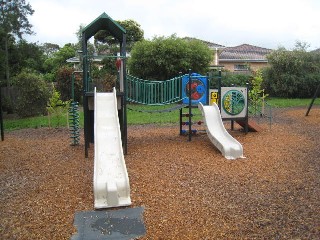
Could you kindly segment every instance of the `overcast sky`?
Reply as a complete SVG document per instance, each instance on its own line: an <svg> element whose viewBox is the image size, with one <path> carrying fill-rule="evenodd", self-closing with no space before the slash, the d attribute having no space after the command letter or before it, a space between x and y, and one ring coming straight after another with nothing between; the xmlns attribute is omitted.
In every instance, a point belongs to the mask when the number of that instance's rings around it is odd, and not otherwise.
<svg viewBox="0 0 320 240"><path fill-rule="evenodd" d="M115 20L121 20L134 19L144 31L145 38L150 39L155 36L169 36L176 33L178 37L193 37L227 46L236 46L245 43L267 48L275 49L281 46L291 50L297 41L305 42L311 45L309 50L320 48L320 0L270 0L266 1L252 0L134 0L27 0L35 11L29 18L36 36L26 37L28 41L42 43L48 42L63 45L70 42L74 44L77 40L76 33L81 24L85 26L104 12Z"/></svg>

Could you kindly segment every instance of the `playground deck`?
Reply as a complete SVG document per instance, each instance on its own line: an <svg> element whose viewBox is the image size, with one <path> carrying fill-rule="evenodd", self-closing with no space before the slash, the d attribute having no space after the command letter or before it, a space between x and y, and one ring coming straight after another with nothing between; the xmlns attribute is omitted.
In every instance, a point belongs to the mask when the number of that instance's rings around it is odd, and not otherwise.
<svg viewBox="0 0 320 240"><path fill-rule="evenodd" d="M147 233L142 239L317 239L320 235L320 201L320 151L319 147L320 135L320 108L314 107L308 117L304 117L306 108L274 110L274 122L270 130L268 123L262 124L264 131L245 134L236 130L230 133L243 144L245 159L233 161L227 160L214 147L206 135L199 135L188 142L186 138L178 134L178 126L129 126L128 153L125 157L130 180L132 207L144 206L144 221ZM75 211L93 210L93 147L89 147L89 159L84 158L84 144L82 139L80 146L69 147L68 129L52 129L44 128L22 130L6 133L6 140L0 143L0 214L0 239L69 239L74 231L73 222Z"/></svg>

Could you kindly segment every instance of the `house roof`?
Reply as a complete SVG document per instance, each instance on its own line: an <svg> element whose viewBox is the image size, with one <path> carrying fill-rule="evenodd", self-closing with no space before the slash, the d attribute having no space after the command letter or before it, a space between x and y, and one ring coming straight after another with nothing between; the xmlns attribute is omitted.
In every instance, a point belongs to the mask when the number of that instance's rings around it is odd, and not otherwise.
<svg viewBox="0 0 320 240"><path fill-rule="evenodd" d="M247 44L243 44L235 47L228 47L223 50L219 56L219 62L232 62L236 61L243 62L267 62L267 58L265 57L273 50L269 49L255 46Z"/></svg>
<svg viewBox="0 0 320 240"><path fill-rule="evenodd" d="M196 40L198 40L204 43L211 49L218 49L216 48L220 49L225 48L225 46L218 44L202 40L195 38L190 37L186 37L182 39L189 41Z"/></svg>
<svg viewBox="0 0 320 240"><path fill-rule="evenodd" d="M71 63L78 63L80 62L80 58L76 56L71 58L70 58L66 60L66 62ZM101 55L99 56L94 56L92 60L94 62L101 62L105 56L101 56Z"/></svg>

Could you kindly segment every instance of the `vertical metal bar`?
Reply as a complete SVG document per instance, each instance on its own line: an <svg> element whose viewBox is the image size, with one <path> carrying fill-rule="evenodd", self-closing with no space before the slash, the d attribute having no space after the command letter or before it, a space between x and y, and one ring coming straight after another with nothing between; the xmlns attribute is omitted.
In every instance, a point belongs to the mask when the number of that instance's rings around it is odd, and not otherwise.
<svg viewBox="0 0 320 240"><path fill-rule="evenodd" d="M249 112L248 108L249 94L249 84L245 84L247 85L246 88L246 111L245 126L245 133L247 134L249 131Z"/></svg>
<svg viewBox="0 0 320 240"><path fill-rule="evenodd" d="M191 106L192 108L191 100L192 102L191 95L191 80L192 82L191 75L191 69L189 69L189 83L188 81L189 89L189 132L188 141L191 141L192 127L192 113Z"/></svg>
<svg viewBox="0 0 320 240"><path fill-rule="evenodd" d="M221 74L221 70L219 70L218 81L218 97L217 101L218 99L218 105L221 113L221 98L222 100L221 91L221 77L222 79Z"/></svg>
<svg viewBox="0 0 320 240"><path fill-rule="evenodd" d="M87 74L88 70L87 55L87 42L86 35L84 32L82 35L82 41L83 67L83 99L84 123L84 130L85 150L85 158L88 158L89 138L89 119L88 100L86 95L87 89L87 81L88 77Z"/></svg>
<svg viewBox="0 0 320 240"><path fill-rule="evenodd" d="M209 72L207 72L207 81L206 96L207 96L206 101L206 105L210 105L210 83Z"/></svg>
<svg viewBox="0 0 320 240"><path fill-rule="evenodd" d="M122 130L123 128L122 140L124 153L126 156L127 152L127 142L128 138L127 131L127 82L126 63L126 35L124 32L122 35L122 41L120 44L120 50L121 54L120 55L124 57L122 61L122 74L123 88L123 92L121 100L123 118L122 125L123 123Z"/></svg>
<svg viewBox="0 0 320 240"><path fill-rule="evenodd" d="M182 113L183 115L182 110L183 112L182 108L179 110L179 134L182 135Z"/></svg>

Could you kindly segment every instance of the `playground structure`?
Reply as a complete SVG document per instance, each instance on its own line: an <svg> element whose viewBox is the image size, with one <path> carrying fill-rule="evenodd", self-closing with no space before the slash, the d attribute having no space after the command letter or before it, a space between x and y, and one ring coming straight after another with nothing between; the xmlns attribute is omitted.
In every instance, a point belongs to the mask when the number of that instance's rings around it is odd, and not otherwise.
<svg viewBox="0 0 320 240"><path fill-rule="evenodd" d="M103 13L91 23L82 30L82 51L83 71L82 75L83 81L83 100L84 122L85 157L88 157L88 152L89 144L94 142L94 189L94 204L95 208L104 208L131 205L129 181L124 159L123 154L127 152L127 130L126 107L126 80L126 64L124 60L126 56L126 31L116 22L105 13ZM119 69L119 90L112 93L95 93L89 77L89 68L88 63L89 59L87 45L88 40L100 30L106 30L119 41L120 49L120 56L117 56L117 66Z"/></svg>
<svg viewBox="0 0 320 240"><path fill-rule="evenodd" d="M180 109L180 135L182 127L182 108L188 108L189 127L188 134L190 142L193 131L192 126L193 108L199 107L202 111L203 121L198 121L198 124L207 123L207 134L213 143L227 159L234 159L243 157L243 147L225 130L217 105L205 106L209 104L209 96L210 81L208 76L203 76L191 72L166 81L149 81L136 78L126 74L126 31L106 14L104 13L82 30L83 90L84 127L85 149L85 157L88 157L89 144L94 142L94 188L95 208L104 208L130 205L130 190L128 176L123 155L127 153L127 102L151 105L166 105L180 103L172 108L164 111L170 111ZM119 88L111 93L100 93L94 92L89 77L87 41L99 30L107 30L120 42L120 56L116 56L116 63L119 74ZM239 89L234 87L226 89L221 87L221 71L219 71L218 82L219 87L217 91L219 108L222 106L227 115L224 119L231 120L239 120L244 121L246 132L248 128L247 91L246 87ZM224 89L226 93L222 96Z"/></svg>

